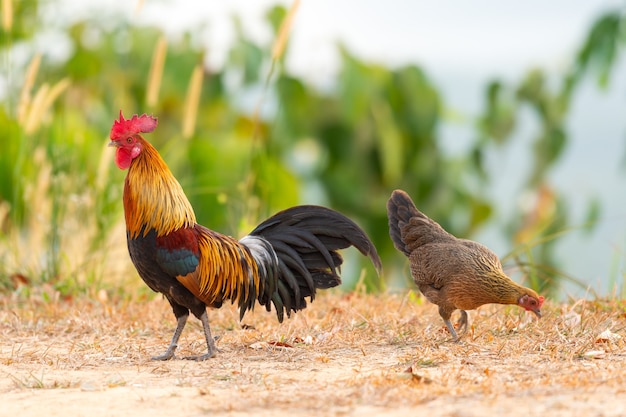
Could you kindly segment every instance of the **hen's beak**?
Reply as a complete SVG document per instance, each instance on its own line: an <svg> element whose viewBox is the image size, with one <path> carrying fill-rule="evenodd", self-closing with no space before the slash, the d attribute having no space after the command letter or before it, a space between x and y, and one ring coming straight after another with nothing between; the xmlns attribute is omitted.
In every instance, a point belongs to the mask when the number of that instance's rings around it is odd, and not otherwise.
<svg viewBox="0 0 626 417"><path fill-rule="evenodd" d="M537 309L531 310L538 318L541 318L542 316L541 310L538 307Z"/></svg>

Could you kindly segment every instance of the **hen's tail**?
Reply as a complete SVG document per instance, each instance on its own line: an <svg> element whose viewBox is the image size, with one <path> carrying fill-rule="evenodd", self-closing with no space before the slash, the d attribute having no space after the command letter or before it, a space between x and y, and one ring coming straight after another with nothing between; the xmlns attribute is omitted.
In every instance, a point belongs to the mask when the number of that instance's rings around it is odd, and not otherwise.
<svg viewBox="0 0 626 417"><path fill-rule="evenodd" d="M389 224L389 231L391 239L398 250L408 256L415 249L423 245L437 241L456 239L444 230L440 225L419 211L407 193L401 190L394 190L391 196L387 203L387 209Z"/></svg>
<svg viewBox="0 0 626 417"><path fill-rule="evenodd" d="M272 302L277 310L278 320L282 322L285 311L289 317L292 312L306 308L305 296L313 300L317 289L333 288L341 283L339 272L343 260L338 250L354 246L364 255L369 257L380 274L382 267L381 262L374 245L363 230L354 222L338 212L319 206L298 206L280 212L260 224L247 236L240 241L248 248L259 266L260 284L263 288L257 288L258 301L270 311ZM253 306L241 307L241 316L247 309Z"/></svg>

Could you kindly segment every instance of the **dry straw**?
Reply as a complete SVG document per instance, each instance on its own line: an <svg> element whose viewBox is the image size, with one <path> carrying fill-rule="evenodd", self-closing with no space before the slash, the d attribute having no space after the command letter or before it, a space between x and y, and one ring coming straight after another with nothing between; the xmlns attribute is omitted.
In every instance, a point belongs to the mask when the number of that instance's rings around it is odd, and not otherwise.
<svg viewBox="0 0 626 417"><path fill-rule="evenodd" d="M31 102L31 91L34 85L41 62L41 54L37 54L32 59L26 71L26 73L20 96L17 112L17 117L20 124L23 124L26 120Z"/></svg>
<svg viewBox="0 0 626 417"><path fill-rule="evenodd" d="M2 0L2 25L3 29L7 34L11 31L13 23L13 15L12 0Z"/></svg>
<svg viewBox="0 0 626 417"><path fill-rule="evenodd" d="M272 53L272 60L279 60L282 56L284 52L285 48L291 29L295 15L298 9L300 4L300 0L296 0L292 5L287 15L281 24L276 40L273 46Z"/></svg>
<svg viewBox="0 0 626 417"><path fill-rule="evenodd" d="M203 65L201 61L194 69L191 76L186 96L184 109L183 122L183 136L185 139L190 138L194 134L199 103L200 101L203 79Z"/></svg>
<svg viewBox="0 0 626 417"><path fill-rule="evenodd" d="M265 80L264 90L264 94L261 96L252 116L253 123L253 140L259 139L260 133L260 121L261 109L264 101L264 97L269 87L270 81L274 73L276 63L280 60L284 53L286 45L296 13L300 4L300 0L295 0L282 22L272 49L271 60L271 66Z"/></svg>
<svg viewBox="0 0 626 417"><path fill-rule="evenodd" d="M55 83L52 87L47 83L42 84L33 97L31 94L34 86L41 63L41 54L37 54L33 58L27 68L23 84L17 109L17 118L25 133L30 134L35 132L41 124L44 119L47 112L53 104L70 85L70 78L65 78Z"/></svg>
<svg viewBox="0 0 626 417"><path fill-rule="evenodd" d="M38 173L35 181L26 185L25 190L25 201L31 202L30 210L37 215L29 216L28 235L26 241L23 241L24 246L20 249L18 263L15 267L18 271L23 270L38 271L42 266L42 260L40 248L45 248L47 235L50 231L51 224L50 220L53 206L49 192L52 180L52 167L46 155L44 146L38 146L33 150L32 155L34 165L38 167Z"/></svg>
<svg viewBox="0 0 626 417"><path fill-rule="evenodd" d="M26 116L25 117L25 121L22 126L24 130L27 134L33 133L39 125L43 111L45 100L49 90L49 84L44 83L37 91L30 105Z"/></svg>
<svg viewBox="0 0 626 417"><path fill-rule="evenodd" d="M9 218L8 217L10 210L10 206L8 202L4 201L0 201L0 230L4 230L5 225L5 221Z"/></svg>
<svg viewBox="0 0 626 417"><path fill-rule="evenodd" d="M157 42L154 50L149 75L146 96L146 102L148 106L153 107L157 104L159 92L161 84L165 61L167 50L167 42L164 35L162 35Z"/></svg>
<svg viewBox="0 0 626 417"><path fill-rule="evenodd" d="M30 134L35 132L40 126L50 108L56 99L69 87L70 83L69 78L64 78L56 83L51 87L45 82L38 90L33 99L23 126L25 133Z"/></svg>

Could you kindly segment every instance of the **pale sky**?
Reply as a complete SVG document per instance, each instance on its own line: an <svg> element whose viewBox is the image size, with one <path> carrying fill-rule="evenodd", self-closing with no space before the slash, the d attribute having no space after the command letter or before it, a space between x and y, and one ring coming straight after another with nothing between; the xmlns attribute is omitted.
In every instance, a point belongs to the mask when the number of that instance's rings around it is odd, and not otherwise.
<svg viewBox="0 0 626 417"><path fill-rule="evenodd" d="M291 37L291 50L289 64L298 74L317 81L336 70L338 62L335 44L340 40L360 57L391 64L418 63L431 71L457 70L505 75L516 74L533 65L556 68L568 60L594 18L610 7L624 7L624 2L616 0L526 0L517 2L498 0L447 1L397 0L301 0ZM232 0L210 1L188 0L143 0L139 10L126 0L95 0L88 2L76 0L61 0L60 13L74 17L88 14L94 10L110 11L117 8L139 24L156 23L171 34L205 25L199 35L208 46L209 58L212 65L220 65L233 34L230 16L236 14L242 18L246 29L255 39L270 40L269 33L261 17L269 6L278 3L290 6L292 1L256 0Z"/></svg>

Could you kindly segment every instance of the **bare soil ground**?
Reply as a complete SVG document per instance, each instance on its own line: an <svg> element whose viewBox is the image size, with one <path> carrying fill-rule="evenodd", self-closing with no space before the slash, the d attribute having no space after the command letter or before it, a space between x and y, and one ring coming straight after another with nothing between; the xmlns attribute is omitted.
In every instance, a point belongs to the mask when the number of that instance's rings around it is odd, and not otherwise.
<svg viewBox="0 0 626 417"><path fill-rule="evenodd" d="M110 301L104 294L94 299L40 301L40 296L25 300L9 296L0 299L0 376L0 416L137 416L258 415L262 416L323 415L395 416L412 414L463 417L493 415L522 416L626 416L626 307L618 302L580 301L562 305L548 304L541 321L515 307L487 306L470 313L471 327L460 343L451 342L435 307L410 292L397 295L323 294L306 310L279 325L274 315L259 307L239 323L237 311L230 305L209 314L214 334L220 335L218 356L202 363L178 359L159 363L148 359L167 348L175 322L166 301L160 298L130 302ZM206 350L199 321L191 319L181 339L178 356L202 353Z"/></svg>

